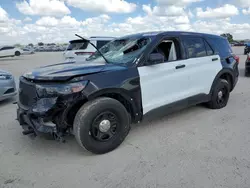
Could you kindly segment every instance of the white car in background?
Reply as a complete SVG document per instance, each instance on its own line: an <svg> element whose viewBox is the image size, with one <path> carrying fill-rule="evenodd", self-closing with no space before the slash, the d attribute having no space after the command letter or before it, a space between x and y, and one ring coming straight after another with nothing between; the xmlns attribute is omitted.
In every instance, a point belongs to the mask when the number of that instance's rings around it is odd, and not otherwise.
<svg viewBox="0 0 250 188"><path fill-rule="evenodd" d="M33 48L23 48L22 50L22 54L25 55L34 54L35 53Z"/></svg>
<svg viewBox="0 0 250 188"><path fill-rule="evenodd" d="M9 98L14 97L17 93L16 89L16 85L14 77L12 74L6 71L0 69L0 101L2 101Z"/></svg>
<svg viewBox="0 0 250 188"><path fill-rule="evenodd" d="M91 44L80 39L76 40L69 41L69 44L67 48L63 54L64 58L65 61L70 62L78 60L83 60L93 54L96 50ZM99 49L107 43L116 38L112 37L90 37L89 39L91 43L92 43Z"/></svg>
<svg viewBox="0 0 250 188"><path fill-rule="evenodd" d="M19 48L17 48L13 46L4 46L0 47L0 57L9 57L20 56L22 54L22 50Z"/></svg>

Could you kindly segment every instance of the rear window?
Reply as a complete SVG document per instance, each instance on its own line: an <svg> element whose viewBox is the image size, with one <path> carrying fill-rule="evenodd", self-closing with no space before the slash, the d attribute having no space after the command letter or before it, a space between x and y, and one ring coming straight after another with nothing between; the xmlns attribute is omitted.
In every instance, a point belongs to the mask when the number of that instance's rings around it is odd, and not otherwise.
<svg viewBox="0 0 250 188"><path fill-rule="evenodd" d="M79 42L81 43L78 42L76 43L70 43L68 47L67 46L67 50L83 50L87 48L88 46L88 42Z"/></svg>
<svg viewBox="0 0 250 188"><path fill-rule="evenodd" d="M209 44L205 41L204 40L205 44L205 45L208 57L209 56L214 54L214 52L212 48L211 48Z"/></svg>
<svg viewBox="0 0 250 188"><path fill-rule="evenodd" d="M233 52L229 43L227 39L219 38L215 38L209 37L205 39L208 41L208 42L212 47L215 51L215 52L219 54L221 58L225 58L231 55Z"/></svg>

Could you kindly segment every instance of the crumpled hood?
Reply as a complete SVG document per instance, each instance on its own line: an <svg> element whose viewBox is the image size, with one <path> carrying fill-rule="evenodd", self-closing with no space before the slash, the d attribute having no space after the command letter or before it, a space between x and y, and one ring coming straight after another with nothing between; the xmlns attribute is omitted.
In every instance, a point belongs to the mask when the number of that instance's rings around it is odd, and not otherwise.
<svg viewBox="0 0 250 188"><path fill-rule="evenodd" d="M81 76L89 74L97 73L106 71L110 71L120 69L125 69L125 67L111 64L106 64L103 62L90 62L86 61L81 63L77 62L69 62L45 66L38 68L37 68L30 72L24 74L23 76L30 79L35 80L48 80L63 81L75 76Z"/></svg>

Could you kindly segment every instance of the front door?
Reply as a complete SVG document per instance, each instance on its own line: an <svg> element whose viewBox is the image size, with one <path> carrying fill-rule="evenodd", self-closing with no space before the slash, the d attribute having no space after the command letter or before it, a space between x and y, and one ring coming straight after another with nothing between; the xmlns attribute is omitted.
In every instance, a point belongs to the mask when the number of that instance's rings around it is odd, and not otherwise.
<svg viewBox="0 0 250 188"><path fill-rule="evenodd" d="M189 71L187 67L186 60L181 60L179 55L180 51L176 50L177 41L173 40L163 40L152 52L151 54L155 53L155 54L164 56L164 60L161 62L157 62L155 63L150 60L149 64L139 67L138 69L140 77L140 81L142 96L142 100L143 114L155 109L181 100L190 97L189 80Z"/></svg>

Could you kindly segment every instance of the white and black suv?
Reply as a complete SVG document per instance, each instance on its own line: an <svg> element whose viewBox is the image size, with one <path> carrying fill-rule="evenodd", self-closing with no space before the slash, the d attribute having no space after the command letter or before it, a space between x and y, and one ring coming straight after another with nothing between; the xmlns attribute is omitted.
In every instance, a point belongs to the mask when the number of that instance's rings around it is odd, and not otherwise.
<svg viewBox="0 0 250 188"><path fill-rule="evenodd" d="M52 65L38 68L20 77L17 119L24 129L23 134L51 134L57 139L64 141L64 136L70 133L74 134L78 143L91 152L99 154L108 152L118 147L123 141L129 132L131 123L138 123L152 114L166 113L178 109L205 102L209 108L218 109L226 107L230 93L234 88L238 79L238 65L232 54L231 47L226 39L215 35L183 32L153 32L136 34L122 37L112 41L105 45L88 58L81 64L72 62Z"/></svg>

